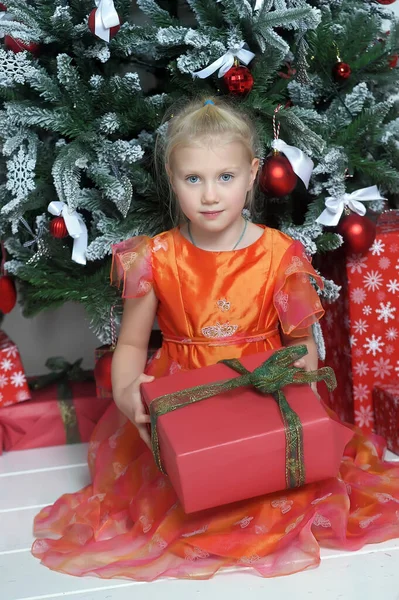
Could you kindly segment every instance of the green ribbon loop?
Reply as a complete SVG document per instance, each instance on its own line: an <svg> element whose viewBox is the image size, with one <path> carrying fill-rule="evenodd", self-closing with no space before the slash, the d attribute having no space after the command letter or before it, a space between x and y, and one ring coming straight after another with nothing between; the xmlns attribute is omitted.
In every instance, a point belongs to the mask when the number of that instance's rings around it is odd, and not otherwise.
<svg viewBox="0 0 399 600"><path fill-rule="evenodd" d="M286 440L286 488L301 487L305 482L305 473L302 424L298 416L288 403L282 390L286 386L292 384L307 384L315 382L324 381L330 390L337 386L334 371L328 367L308 372L293 366L293 363L307 354L307 347L303 345L284 348L278 350L251 373L236 359L219 361L239 373L239 377L210 384L206 384L164 395L153 400L150 405L152 449L156 463L161 472L165 473L160 455L157 421L160 416L192 404L234 389L252 386L263 395L271 395L277 403L283 420Z"/></svg>

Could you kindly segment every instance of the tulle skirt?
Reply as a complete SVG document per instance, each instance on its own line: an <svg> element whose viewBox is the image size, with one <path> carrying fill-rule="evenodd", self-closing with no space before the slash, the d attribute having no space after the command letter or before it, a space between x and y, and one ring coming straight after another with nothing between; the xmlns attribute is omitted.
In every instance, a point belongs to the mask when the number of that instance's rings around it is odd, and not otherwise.
<svg viewBox="0 0 399 600"><path fill-rule="evenodd" d="M355 551L365 544L379 542L399 536L399 464L382 462L384 442L378 436L363 437L358 430L346 449L339 476L295 490L281 492L190 515L184 513L167 478L158 472L149 449L142 443L133 425L112 405L97 426L89 446L88 460L93 483L78 492L64 495L37 515L34 525L35 541L31 552L51 569L78 576L93 575L103 578L128 578L141 581L150 581L162 577L201 579L211 578L219 569L233 566L251 568L259 575L269 577L297 572L319 564L321 546Z"/></svg>

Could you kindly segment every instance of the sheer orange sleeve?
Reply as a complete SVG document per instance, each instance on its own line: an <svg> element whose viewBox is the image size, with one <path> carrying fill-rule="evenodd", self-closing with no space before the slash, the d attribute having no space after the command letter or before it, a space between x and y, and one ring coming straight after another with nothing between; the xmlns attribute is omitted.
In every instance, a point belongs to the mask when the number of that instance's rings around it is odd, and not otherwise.
<svg viewBox="0 0 399 600"><path fill-rule="evenodd" d="M313 268L300 242L294 241L284 254L278 269L274 293L274 305L278 314L283 333L295 337L302 337L308 335L308 328L323 316L324 312L318 295L310 281L310 276L314 279L319 287L323 289L323 281Z"/></svg>
<svg viewBox="0 0 399 600"><path fill-rule="evenodd" d="M122 288L122 295L123 299L136 298L146 295L151 289L153 285L153 281L151 255L152 248L151 243L151 238L144 236L138 236L119 243L112 246L112 256L111 279L112 284Z"/></svg>

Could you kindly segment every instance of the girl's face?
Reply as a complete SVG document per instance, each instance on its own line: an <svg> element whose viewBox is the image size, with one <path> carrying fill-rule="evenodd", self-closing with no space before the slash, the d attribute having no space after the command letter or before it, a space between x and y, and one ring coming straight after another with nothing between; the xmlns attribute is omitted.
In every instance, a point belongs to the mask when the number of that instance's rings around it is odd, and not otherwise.
<svg viewBox="0 0 399 600"><path fill-rule="evenodd" d="M249 160L247 151L241 142L224 141L220 139L207 143L201 143L177 147L173 152L167 170L173 190L176 196L182 211L194 227L213 233L221 232L241 218L241 213L245 204L247 192L252 188L258 169L259 163L258 159Z"/></svg>

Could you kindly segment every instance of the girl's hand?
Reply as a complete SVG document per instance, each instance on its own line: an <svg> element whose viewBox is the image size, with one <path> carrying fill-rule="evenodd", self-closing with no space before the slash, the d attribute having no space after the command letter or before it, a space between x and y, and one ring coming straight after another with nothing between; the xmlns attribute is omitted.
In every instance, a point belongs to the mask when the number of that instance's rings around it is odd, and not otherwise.
<svg viewBox="0 0 399 600"><path fill-rule="evenodd" d="M307 372L312 371L312 365L308 362L310 361L306 361L307 356L305 356L298 360L293 363L294 366L298 368L303 369ZM317 384L318 383L314 382L310 384L310 386L312 390L319 400L321 400L321 398L318 392L317 388Z"/></svg>
<svg viewBox="0 0 399 600"><path fill-rule="evenodd" d="M115 398L115 402L121 411L136 427L141 438L146 443L147 447L151 447L151 439L147 428L147 424L150 423L150 416L146 412L141 398L140 387L141 383L147 383L151 382L156 378L142 373L126 388L122 392L119 398Z"/></svg>
<svg viewBox="0 0 399 600"><path fill-rule="evenodd" d="M307 372L317 370L318 366L318 358L316 345L313 337L310 330L308 338L303 339L299 340L290 340L286 338L286 345L290 346L305 343L308 349L308 354L299 359L293 363L293 366L304 370ZM319 394L317 390L317 384L318 383L314 382L310 384L312 390L319 400L321 399Z"/></svg>
<svg viewBox="0 0 399 600"><path fill-rule="evenodd" d="M298 368L303 369L306 371L311 371L312 369L310 364L309 363L309 359L307 362L306 357L307 359L308 355L299 359L293 363L293 366Z"/></svg>
<svg viewBox="0 0 399 600"><path fill-rule="evenodd" d="M305 356L297 360L293 363L294 367L298 367L298 369L304 369L304 371L311 371L313 370L309 364L306 360L306 356ZM310 384L312 391L319 400L321 400L319 392L317 390L317 384L314 380L314 382Z"/></svg>

